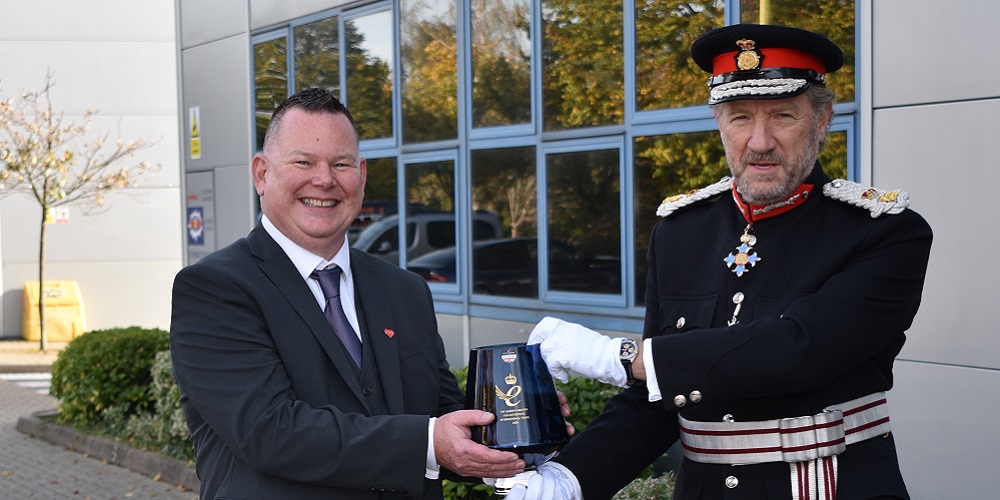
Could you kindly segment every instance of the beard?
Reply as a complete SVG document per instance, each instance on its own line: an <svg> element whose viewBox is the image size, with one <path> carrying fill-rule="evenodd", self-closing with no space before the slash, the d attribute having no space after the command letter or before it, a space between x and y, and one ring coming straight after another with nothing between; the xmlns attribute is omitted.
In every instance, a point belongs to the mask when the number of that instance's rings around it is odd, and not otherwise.
<svg viewBox="0 0 1000 500"><path fill-rule="evenodd" d="M821 146L817 130L814 127L802 150L797 155L787 158L773 151L762 153L748 152L741 158L737 159L727 152L726 156L737 187L737 190L746 202L758 205L766 205L787 199L810 174L815 163ZM747 174L748 164L757 162L768 163L776 163L780 166L767 172Z"/></svg>

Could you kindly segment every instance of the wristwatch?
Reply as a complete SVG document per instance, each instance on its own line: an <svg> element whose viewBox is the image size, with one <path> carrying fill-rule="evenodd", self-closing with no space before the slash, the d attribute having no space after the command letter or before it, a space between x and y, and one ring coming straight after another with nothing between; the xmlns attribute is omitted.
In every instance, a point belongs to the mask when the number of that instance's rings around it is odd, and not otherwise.
<svg viewBox="0 0 1000 500"><path fill-rule="evenodd" d="M620 359L625 371L627 379L626 382L627 386L632 386L636 381L636 380L633 374L632 365L638 351L638 346L636 341L628 338L623 338L620 348Z"/></svg>

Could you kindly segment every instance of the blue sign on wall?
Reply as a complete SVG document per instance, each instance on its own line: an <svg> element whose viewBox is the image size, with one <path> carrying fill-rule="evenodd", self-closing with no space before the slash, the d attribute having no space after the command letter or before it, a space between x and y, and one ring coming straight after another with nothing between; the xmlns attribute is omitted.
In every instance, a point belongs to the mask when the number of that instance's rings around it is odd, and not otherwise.
<svg viewBox="0 0 1000 500"><path fill-rule="evenodd" d="M204 215L204 211L202 207L188 207L188 220L187 224L188 232L188 245L204 245L205 241Z"/></svg>

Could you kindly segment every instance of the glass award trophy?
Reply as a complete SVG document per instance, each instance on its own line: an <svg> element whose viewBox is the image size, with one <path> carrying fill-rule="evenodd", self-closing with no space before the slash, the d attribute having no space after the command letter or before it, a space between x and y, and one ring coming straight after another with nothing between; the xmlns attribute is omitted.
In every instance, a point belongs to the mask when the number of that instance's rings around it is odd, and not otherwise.
<svg viewBox="0 0 1000 500"><path fill-rule="evenodd" d="M518 453L525 460L527 469L532 470L549 458L570 439L562 415L554 382L536 344L513 343L479 347L471 349L466 390L466 407L492 413L496 417L489 425L472 428L472 440L491 448ZM514 484L526 484L528 474L512 478L499 478L494 486L496 494L505 495Z"/></svg>

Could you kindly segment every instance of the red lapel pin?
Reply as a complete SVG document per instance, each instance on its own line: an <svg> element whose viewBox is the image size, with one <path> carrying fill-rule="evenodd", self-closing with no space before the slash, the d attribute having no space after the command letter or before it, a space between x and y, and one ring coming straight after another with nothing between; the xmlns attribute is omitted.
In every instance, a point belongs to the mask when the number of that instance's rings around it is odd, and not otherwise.
<svg viewBox="0 0 1000 500"><path fill-rule="evenodd" d="M388 328L385 328L384 331L385 335L389 338L393 338L395 334L393 330Z"/></svg>

